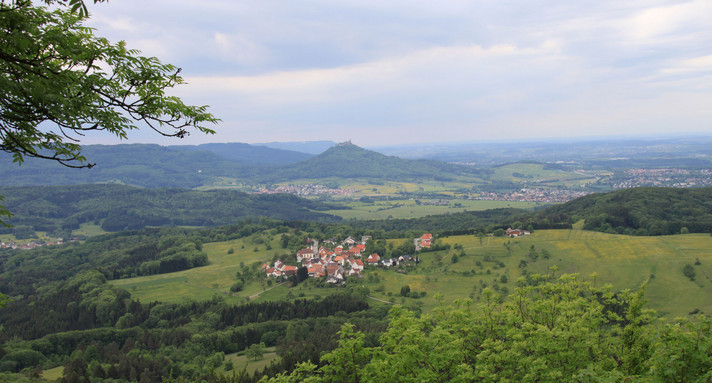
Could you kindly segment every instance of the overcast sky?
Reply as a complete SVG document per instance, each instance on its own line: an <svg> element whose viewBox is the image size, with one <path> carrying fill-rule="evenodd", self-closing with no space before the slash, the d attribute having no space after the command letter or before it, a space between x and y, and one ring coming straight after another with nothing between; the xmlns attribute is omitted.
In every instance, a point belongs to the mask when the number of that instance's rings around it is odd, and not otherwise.
<svg viewBox="0 0 712 383"><path fill-rule="evenodd" d="M214 136L195 134L179 142L160 141L155 134L133 133L130 142L180 143L348 140L365 147L403 143L441 142L619 135L653 135L679 133L712 133L712 1L554 0L420 1L383 0L249 1L219 0L112 0L105 4L90 5L91 24L98 34L114 41L125 40L128 46L182 68L186 82L175 91L190 104L211 105L210 111L223 120Z"/></svg>

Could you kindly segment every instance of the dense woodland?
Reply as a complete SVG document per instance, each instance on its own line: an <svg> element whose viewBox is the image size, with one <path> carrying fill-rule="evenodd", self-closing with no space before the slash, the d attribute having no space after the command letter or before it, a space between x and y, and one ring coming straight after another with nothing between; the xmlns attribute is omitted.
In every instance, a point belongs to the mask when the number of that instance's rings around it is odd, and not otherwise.
<svg viewBox="0 0 712 383"><path fill-rule="evenodd" d="M265 217L278 219L323 221L330 222L339 221L340 217L319 213L319 210L339 208L335 205L284 194L276 195L263 195L249 194L233 190L194 191L183 189L147 189L118 185L81 185L77 186L33 187L0 187L0 194L6 197L4 204L14 215L12 222L13 228L0 228L0 233L31 231L43 231L66 236L69 231L76 229L83 223L92 223L100 226L107 231L134 230L149 226L213 226L233 224L247 217Z"/></svg>

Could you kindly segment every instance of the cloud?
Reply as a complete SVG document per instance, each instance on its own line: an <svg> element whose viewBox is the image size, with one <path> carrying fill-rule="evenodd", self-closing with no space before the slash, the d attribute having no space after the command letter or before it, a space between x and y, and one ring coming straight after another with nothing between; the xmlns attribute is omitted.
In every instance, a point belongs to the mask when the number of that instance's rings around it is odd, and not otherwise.
<svg viewBox="0 0 712 383"><path fill-rule="evenodd" d="M193 104L208 105L223 122L214 141L251 141L326 139L340 140L362 136L368 145L384 140L417 142L437 131L437 139L469 139L514 134L518 137L597 134L603 132L647 132L664 130L709 129L710 114L696 107L712 93L712 23L712 4L707 0L680 1L674 0L583 0L570 3L550 0L501 2L493 0L433 2L429 1L315 0L308 3L275 1L245 2L220 1L186 2L125 0L93 6L98 30L128 41L128 45L184 68L183 74L189 84L177 88L174 92Z"/></svg>
<svg viewBox="0 0 712 383"><path fill-rule="evenodd" d="M642 40L658 38L678 32L689 27L691 23L695 23L699 21L701 16L709 13L710 8L709 3L704 0L698 0L681 4L677 4L670 6L663 6L646 9L637 14L632 20L630 31L633 38ZM706 18L706 22L709 22L709 18Z"/></svg>
<svg viewBox="0 0 712 383"><path fill-rule="evenodd" d="M712 55L705 55L707 56L702 56L684 60L681 60L675 63L674 66L660 69L660 72L664 74L685 74L703 72L712 72Z"/></svg>

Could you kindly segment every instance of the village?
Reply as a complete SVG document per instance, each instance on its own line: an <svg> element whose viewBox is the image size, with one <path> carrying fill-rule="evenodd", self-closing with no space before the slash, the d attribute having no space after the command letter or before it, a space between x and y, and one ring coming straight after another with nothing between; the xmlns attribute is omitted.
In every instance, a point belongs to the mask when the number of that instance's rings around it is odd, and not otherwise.
<svg viewBox="0 0 712 383"><path fill-rule="evenodd" d="M416 264L420 261L416 255L403 255L392 258L384 258L376 252L368 255L364 254L367 241L371 240L371 236L362 236L359 242L350 236L339 243L333 240L327 240L321 247L318 240L309 239L311 245L296 252L296 265L288 265L284 260L277 260L271 265L264 263L262 269L268 278L286 279L292 276L296 276L300 268L311 278L325 278L327 283L338 284L345 282L346 278L353 277L360 278L363 271L366 267L376 267L389 268L404 264ZM416 252L424 248L430 248L433 239L432 234L427 233L413 240Z"/></svg>
<svg viewBox="0 0 712 383"><path fill-rule="evenodd" d="M50 241L32 241L28 243L22 244L18 244L14 242L0 242L0 248L5 249L10 249L29 250L34 249L40 247L47 246L60 245L65 242L61 239L57 239ZM73 238L69 242L74 242L79 239Z"/></svg>

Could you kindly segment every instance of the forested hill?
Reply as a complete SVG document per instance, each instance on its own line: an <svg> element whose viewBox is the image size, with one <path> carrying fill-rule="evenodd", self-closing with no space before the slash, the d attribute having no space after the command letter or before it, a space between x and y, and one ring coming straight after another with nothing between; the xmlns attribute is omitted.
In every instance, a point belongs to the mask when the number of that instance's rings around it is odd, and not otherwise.
<svg viewBox="0 0 712 383"><path fill-rule="evenodd" d="M215 226L235 223L246 217L264 217L289 220L305 220L327 222L339 221L341 218L313 211L335 208L330 205L285 194L275 195L256 195L230 190L196 191L181 189L144 189L119 185L77 185L73 186L20 187L1 187L0 192L5 198L4 204L15 216L8 222L16 227L2 229L16 231L31 228L37 231L60 232L78 228L80 224L87 222L98 224L106 231L116 231L128 229L138 229L148 226Z"/></svg>
<svg viewBox="0 0 712 383"><path fill-rule="evenodd" d="M229 175L235 177L248 177L251 172L258 173L259 166L241 164L224 159L209 151L188 150L151 144L132 144L130 145L89 145L84 147L82 151L88 162L97 165L90 169L71 169L51 161L28 158L21 166L13 163L9 154L0 151L0 185L7 186L88 184L93 183L119 183L145 187L177 187L192 188L211 183L214 178Z"/></svg>
<svg viewBox="0 0 712 383"><path fill-rule="evenodd" d="M701 233L712 233L712 188L694 188L690 189L672 188L640 187L599 194L593 194L570 201L564 204L552 206L539 213L539 219L546 219L551 222L575 222L581 219L585 219L584 229L614 233L644 235L659 235L676 234L685 231Z"/></svg>
<svg viewBox="0 0 712 383"><path fill-rule="evenodd" d="M319 155L303 161L276 169L263 176L262 180L271 182L286 181L293 179L314 178L345 177L367 178L383 180L410 180L423 179L450 180L459 175L471 176L480 174L483 170L469 167L447 164L442 162L430 160L408 160L392 156L386 156L377 152L364 149L349 143L344 143L333 147Z"/></svg>

